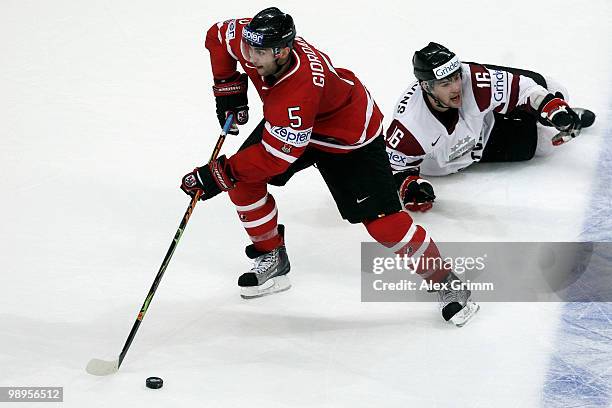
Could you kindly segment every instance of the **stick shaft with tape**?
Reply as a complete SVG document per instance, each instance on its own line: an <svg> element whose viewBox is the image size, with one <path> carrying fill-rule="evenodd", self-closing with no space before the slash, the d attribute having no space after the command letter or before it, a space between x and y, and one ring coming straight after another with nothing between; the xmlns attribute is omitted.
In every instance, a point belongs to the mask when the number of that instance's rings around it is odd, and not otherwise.
<svg viewBox="0 0 612 408"><path fill-rule="evenodd" d="M121 365L141 324L170 261L199 199L202 192L198 191L192 198L187 209L175 234L172 242L163 260L159 270L144 302L139 312L126 341L119 355L118 359L111 361L107 361L96 359L92 359L88 364L86 369L90 374L97 375L106 375L111 374L117 371ZM210 162L216 159L220 151L228 131L233 121L233 115L229 115L227 119L210 158Z"/></svg>

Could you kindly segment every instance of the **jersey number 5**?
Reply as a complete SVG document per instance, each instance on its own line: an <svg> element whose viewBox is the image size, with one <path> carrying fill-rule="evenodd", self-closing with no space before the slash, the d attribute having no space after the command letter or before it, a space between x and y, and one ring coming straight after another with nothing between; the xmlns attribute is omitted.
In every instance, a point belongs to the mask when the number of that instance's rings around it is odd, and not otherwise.
<svg viewBox="0 0 612 408"><path fill-rule="evenodd" d="M301 127L302 123L302 118L294 112L299 112L300 108L301 107L289 107L288 110L288 116L291 122L290 121L290 126L297 129L297 128Z"/></svg>

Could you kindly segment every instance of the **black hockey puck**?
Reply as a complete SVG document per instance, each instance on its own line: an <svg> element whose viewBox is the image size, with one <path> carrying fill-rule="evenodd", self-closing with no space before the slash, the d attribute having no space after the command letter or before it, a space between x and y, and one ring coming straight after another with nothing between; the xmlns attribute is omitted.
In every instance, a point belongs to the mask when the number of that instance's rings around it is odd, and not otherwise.
<svg viewBox="0 0 612 408"><path fill-rule="evenodd" d="M157 377L150 377L146 379L146 387L153 389L157 389L162 388L163 384L163 380L161 378Z"/></svg>

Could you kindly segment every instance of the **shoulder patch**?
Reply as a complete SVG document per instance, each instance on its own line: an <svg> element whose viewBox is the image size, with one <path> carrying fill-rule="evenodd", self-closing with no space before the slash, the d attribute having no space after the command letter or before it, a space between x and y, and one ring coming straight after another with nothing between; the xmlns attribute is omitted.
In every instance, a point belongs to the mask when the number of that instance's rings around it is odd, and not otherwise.
<svg viewBox="0 0 612 408"><path fill-rule="evenodd" d="M234 39L235 37L236 24L236 20L230 20L226 23L228 23L228 26L226 34L226 38L228 41Z"/></svg>
<svg viewBox="0 0 612 408"><path fill-rule="evenodd" d="M385 140L388 147L401 152L409 156L421 156L425 154L425 152L418 140L414 136L398 119L394 119L387 130Z"/></svg>
<svg viewBox="0 0 612 408"><path fill-rule="evenodd" d="M489 71L484 66L477 64L469 64L471 77L472 89L478 108L482 112L490 106L491 100L491 79Z"/></svg>

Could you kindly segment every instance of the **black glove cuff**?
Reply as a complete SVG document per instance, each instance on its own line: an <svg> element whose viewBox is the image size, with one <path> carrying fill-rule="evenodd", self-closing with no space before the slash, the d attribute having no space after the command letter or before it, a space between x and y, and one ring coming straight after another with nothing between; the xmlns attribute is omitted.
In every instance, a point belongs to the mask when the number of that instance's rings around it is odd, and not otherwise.
<svg viewBox="0 0 612 408"><path fill-rule="evenodd" d="M216 108L217 114L224 113L227 111L248 110L248 97L246 93L244 94L239 94L220 96L215 96L216 102Z"/></svg>
<svg viewBox="0 0 612 408"><path fill-rule="evenodd" d="M210 196L218 194L223 191L231 190L235 184L235 179L225 156L221 156L213 163L203 166L198 169L198 175L203 186L203 190Z"/></svg>
<svg viewBox="0 0 612 408"><path fill-rule="evenodd" d="M553 93L548 93L544 98L540 104L537 110L537 114L538 122L545 126L549 127L553 127L554 126L547 118L543 117L542 116L542 110L547 103L553 99L557 97L558 96L551 94Z"/></svg>
<svg viewBox="0 0 612 408"><path fill-rule="evenodd" d="M219 186L215 181L210 169L210 166L206 165L198 168L198 175L203 187L203 190L208 198L216 195L222 192L222 190Z"/></svg>
<svg viewBox="0 0 612 408"><path fill-rule="evenodd" d="M399 172L398 172L393 175L394 178L396 183L397 189L399 189L405 180L410 176L419 176L420 172L418 168L414 168Z"/></svg>

